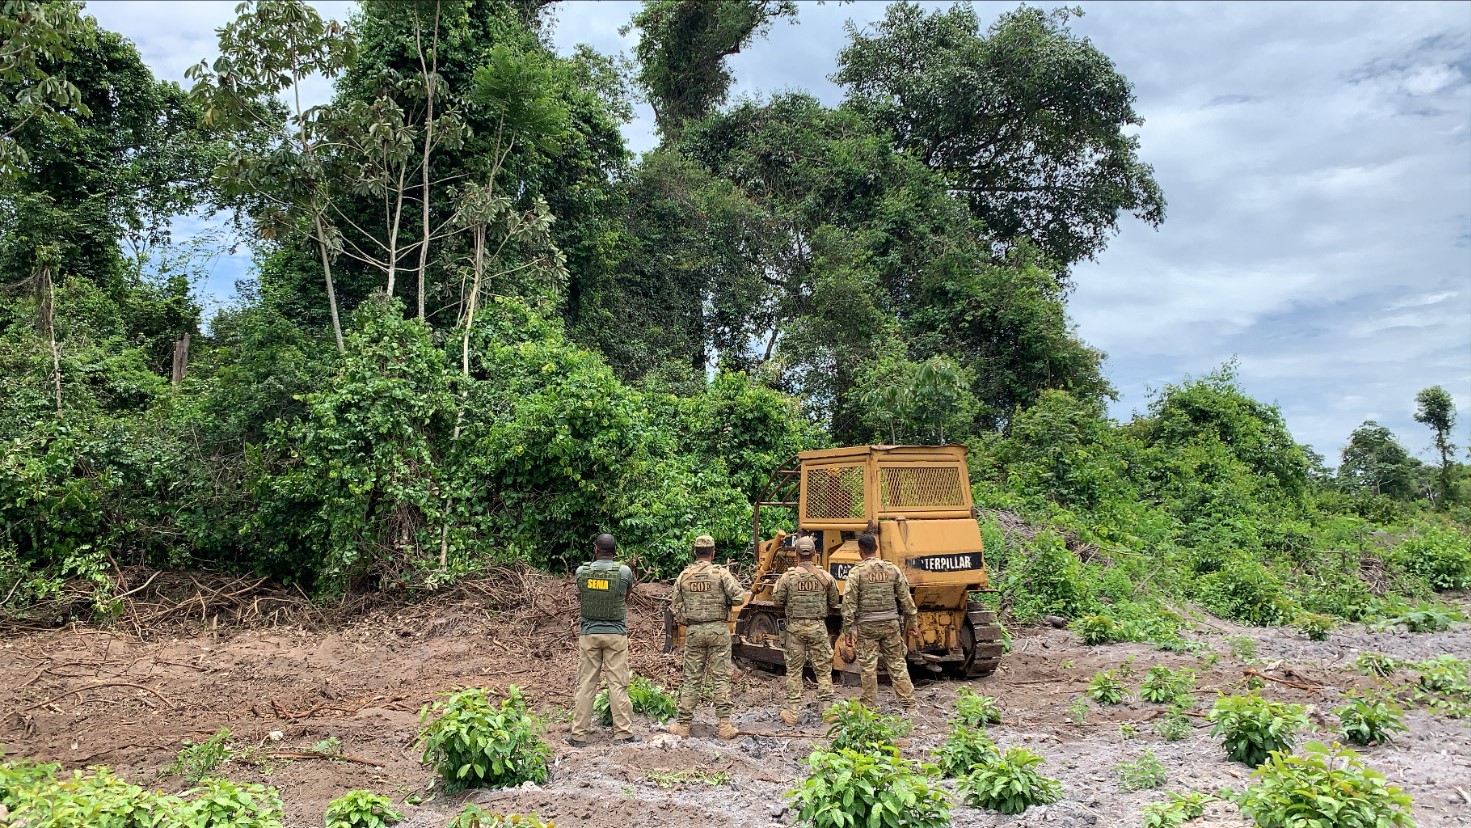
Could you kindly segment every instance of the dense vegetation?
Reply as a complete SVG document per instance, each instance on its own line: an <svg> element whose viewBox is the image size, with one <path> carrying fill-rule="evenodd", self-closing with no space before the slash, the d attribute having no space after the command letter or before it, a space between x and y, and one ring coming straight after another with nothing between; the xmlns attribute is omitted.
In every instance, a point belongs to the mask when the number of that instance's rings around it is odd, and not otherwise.
<svg viewBox="0 0 1471 828"><path fill-rule="evenodd" d="M92 583L93 601L59 611L108 611L116 568L135 565L259 572L319 593L435 587L509 560L558 570L581 558L592 535L611 530L644 573L669 575L697 533L738 554L748 541L749 503L771 470L801 448L869 442L968 442L994 568L1014 616L1090 617L1099 639L1172 640L1173 626L1154 604L1191 594L1210 612L1260 625L1401 617L1438 591L1471 586L1471 480L1449 441L1455 409L1438 386L1416 399L1442 462L1427 468L1374 422L1350 434L1336 473L1291 437L1278 411L1242 392L1231 367L1161 388L1147 412L1124 424L1107 418L1103 355L1075 337L1065 309L1071 266L1102 251L1124 213L1163 222L1165 197L1137 152L1132 88L1103 53L1068 29L1071 12L1018 8L986 28L965 4L934 14L898 2L877 27L852 34L833 67L846 99L833 108L800 91L731 102L724 59L799 11L792 2L648 2L629 24L642 35L633 67L585 48L565 57L549 48L539 0L366 1L346 28L324 22L299 2L247 3L220 36L221 58L191 71L191 89L154 79L133 46L67 2L4 1L0 61L0 425L0 611L54 611L63 584ZM239 232L256 265L234 304L205 320L197 293L206 251L169 240L170 218L199 209ZM633 159L619 133L640 93L657 112L661 145ZM330 104L302 110L295 86L316 73L335 80ZM1002 530L1003 509L1047 530L1026 538ZM175 378L175 341L189 337L187 369Z"/></svg>

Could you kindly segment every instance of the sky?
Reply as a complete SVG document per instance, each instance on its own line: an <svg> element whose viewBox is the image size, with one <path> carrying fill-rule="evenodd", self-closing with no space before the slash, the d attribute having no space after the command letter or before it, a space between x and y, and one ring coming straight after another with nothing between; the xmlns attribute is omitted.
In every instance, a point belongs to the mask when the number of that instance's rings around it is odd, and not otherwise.
<svg viewBox="0 0 1471 828"><path fill-rule="evenodd" d="M1145 409L1160 387L1212 372L1233 359L1246 393L1279 406L1294 437L1335 462L1352 429L1370 418L1392 429L1410 451L1431 460L1431 431L1413 420L1417 391L1443 385L1456 399L1461 460L1471 439L1471 3L1085 3L1071 28L1107 54L1135 87L1142 160L1152 165L1170 206L1158 230L1128 217L1098 260L1076 266L1069 309L1080 337L1108 354L1105 370L1120 396L1111 413L1122 421ZM778 23L766 38L730 60L737 97L804 89L830 104L840 103L843 91L829 80L850 23L860 28L883 16L883 2L802 3L797 24ZM185 68L216 53L214 29L231 19L235 2L109 2L88 2L87 12L134 42L157 77L182 81ZM563 53L584 42L606 53L631 53L637 34L618 34L638 3L562 1L554 9L553 42ZM244 252L218 255L202 290L216 303L227 301L249 264ZM624 135L636 154L654 147L652 111L640 104ZM353 2L313 2L325 16L346 20ZM976 3L987 24L1017 4ZM177 231L185 236L209 229L203 221L184 220Z"/></svg>

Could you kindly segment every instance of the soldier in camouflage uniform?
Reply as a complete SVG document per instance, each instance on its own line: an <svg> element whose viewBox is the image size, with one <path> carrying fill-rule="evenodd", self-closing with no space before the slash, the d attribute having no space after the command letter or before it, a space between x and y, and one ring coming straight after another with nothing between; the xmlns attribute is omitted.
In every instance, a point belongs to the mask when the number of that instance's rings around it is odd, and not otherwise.
<svg viewBox="0 0 1471 828"><path fill-rule="evenodd" d="M574 747L586 746L592 718L595 697L600 677L606 680L614 728L614 742L622 744L639 741L631 729L631 707L629 698L628 637L626 622L626 597L634 582L631 569L615 560L616 544L613 535L604 533L594 540L594 561L578 567L575 574L581 606L579 649L580 656L574 706L574 719L568 743Z"/></svg>
<svg viewBox="0 0 1471 828"><path fill-rule="evenodd" d="M817 684L817 696L820 710L826 710L833 701L832 669L833 652L825 620L830 611L839 607L840 597L835 578L815 565L815 543L811 537L802 537L795 541L799 564L782 575L774 588L773 602L784 608L786 618L785 657L787 701L779 716L787 725L794 725L802 705L803 669L810 657Z"/></svg>
<svg viewBox="0 0 1471 828"><path fill-rule="evenodd" d="M877 707L877 665L881 653L900 705L908 712L914 709L913 687L908 674L904 630L914 626L918 614L907 579L898 567L877 557L877 542L872 534L864 533L857 539L861 562L850 570L842 603L843 633L849 646L856 646L857 660L861 669L861 702L871 707Z"/></svg>
<svg viewBox="0 0 1471 828"><path fill-rule="evenodd" d="M685 569L675 581L671 607L676 622L686 627L684 643L684 676L679 695L677 722L668 729L672 735L688 737L702 678L707 678L713 692L719 737L728 741L739 733L731 724L731 638L728 623L730 608L745 601L746 593L738 581L725 567L714 564L715 545L711 536L701 535L694 541L696 562Z"/></svg>

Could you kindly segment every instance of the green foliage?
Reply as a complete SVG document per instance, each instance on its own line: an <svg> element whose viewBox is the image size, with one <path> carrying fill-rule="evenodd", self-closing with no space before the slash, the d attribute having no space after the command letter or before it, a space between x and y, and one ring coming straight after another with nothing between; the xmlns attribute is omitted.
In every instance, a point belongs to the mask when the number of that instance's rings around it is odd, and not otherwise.
<svg viewBox="0 0 1471 828"><path fill-rule="evenodd" d="M1385 629L1402 624L1410 633L1441 632L1449 629L1456 616L1452 611L1432 606L1422 606L1382 620L1370 626L1380 629Z"/></svg>
<svg viewBox="0 0 1471 828"><path fill-rule="evenodd" d="M1124 685L1115 675L1116 670L1098 672L1089 682L1087 690L1088 696L1100 703L1108 705L1118 704L1127 698L1128 692Z"/></svg>
<svg viewBox="0 0 1471 828"><path fill-rule="evenodd" d="M1195 686L1196 676L1194 671L1188 668L1182 668L1175 670L1160 665L1149 668L1138 694L1141 699L1155 703L1179 703L1182 699L1189 700L1191 692Z"/></svg>
<svg viewBox="0 0 1471 828"><path fill-rule="evenodd" d="M1166 741L1179 741L1191 735L1193 728L1189 718L1179 706L1172 706L1164 715L1157 719L1154 728L1156 734Z"/></svg>
<svg viewBox="0 0 1471 828"><path fill-rule="evenodd" d="M277 790L256 784L240 785L224 779L204 779L181 796L150 792L121 779L103 766L58 777L58 766L0 762L0 802L14 824L39 828L282 828L283 810Z"/></svg>
<svg viewBox="0 0 1471 828"><path fill-rule="evenodd" d="M646 774L644 778L662 789L680 788L687 784L694 783L711 786L721 786L731 783L730 775L722 771L710 771L696 768L679 770L665 769L657 769Z"/></svg>
<svg viewBox="0 0 1471 828"><path fill-rule="evenodd" d="M1135 759L1116 765L1113 769L1120 781L1121 788L1126 791L1134 791L1158 788L1164 785L1168 778L1168 771L1159 761L1152 751L1146 749Z"/></svg>
<svg viewBox="0 0 1471 828"><path fill-rule="evenodd" d="M975 769L961 782L966 804L1006 814L1018 814L1035 805L1049 804L1062 799L1062 787L1060 781L1042 776L1036 768L1045 761L1042 757L1023 748L1011 748Z"/></svg>
<svg viewBox="0 0 1471 828"><path fill-rule="evenodd" d="M1315 613L1302 613L1297 616L1295 623L1297 627L1310 641L1323 641L1327 640L1329 633L1336 625L1334 620L1331 616Z"/></svg>
<svg viewBox="0 0 1471 828"><path fill-rule="evenodd" d="M817 750L807 760L808 774L788 796L797 808L796 823L814 828L851 828L858 825L879 825L888 828L938 828L949 825L949 796L941 789L928 783L924 767L902 759L893 747L879 747L868 751L848 749Z"/></svg>
<svg viewBox="0 0 1471 828"><path fill-rule="evenodd" d="M177 754L174 762L165 772L180 775L187 784L193 785L212 775L221 764L231 759L234 752L230 742L230 731L222 728L213 735L204 741L197 744L189 740L185 740L185 745Z"/></svg>
<svg viewBox="0 0 1471 828"><path fill-rule="evenodd" d="M1316 742L1304 746L1305 755L1297 756L1277 751L1256 771L1238 803L1243 814L1261 828L1411 828L1416 824L1410 814L1411 799L1398 788L1388 783L1384 776L1367 767L1355 752L1347 748L1326 746Z"/></svg>
<svg viewBox="0 0 1471 828"><path fill-rule="evenodd" d="M1448 692L1466 689L1471 668L1466 661L1448 654L1442 655L1416 663L1412 667L1418 675L1418 682L1421 687L1432 692Z"/></svg>
<svg viewBox="0 0 1471 828"><path fill-rule="evenodd" d="M861 751L871 751L893 746L897 739L908 733L912 727L911 723L897 716L884 715L853 698L834 703L826 714L830 724L826 734L830 740L830 749L834 751L848 750Z"/></svg>
<svg viewBox="0 0 1471 828"><path fill-rule="evenodd" d="M466 803L447 828L555 828L555 821L542 821L535 813L523 815L514 813L507 815L489 812L474 803Z"/></svg>
<svg viewBox="0 0 1471 828"><path fill-rule="evenodd" d="M203 779L197 787L185 793L186 801L180 810L180 823L187 828L279 828L283 820L283 805L276 789L257 784L240 785L224 779ZM335 828L329 821L329 828Z"/></svg>
<svg viewBox="0 0 1471 828"><path fill-rule="evenodd" d="M1238 557L1228 562L1218 571L1203 576L1198 582L1199 598L1201 604L1218 616L1258 626L1269 626L1283 623L1287 619L1288 602L1279 578L1259 561Z"/></svg>
<svg viewBox="0 0 1471 828"><path fill-rule="evenodd" d="M994 697L977 694L969 687L960 687L957 691L955 705L954 721L967 727L983 729L989 724L999 724L1002 720L1000 709Z"/></svg>
<svg viewBox="0 0 1471 828"><path fill-rule="evenodd" d="M1354 663L1356 670L1362 674L1380 677L1387 677L1393 674L1401 666L1399 661L1381 652L1363 652L1357 656Z"/></svg>
<svg viewBox="0 0 1471 828"><path fill-rule="evenodd" d="M1254 693L1244 695L1219 697L1206 718L1212 725L1210 735L1222 737L1228 757L1253 767L1267 762L1269 752L1278 751L1291 751L1298 731L1309 726L1303 706L1269 701Z"/></svg>
<svg viewBox="0 0 1471 828"><path fill-rule="evenodd" d="M1068 717L1073 724L1080 726L1086 723L1087 717L1090 712L1090 708L1086 699L1082 696L1075 696L1067 707Z"/></svg>
<svg viewBox="0 0 1471 828"><path fill-rule="evenodd" d="M471 787L510 787L527 781L542 783L548 778L551 749L541 738L541 722L530 714L518 688L512 685L507 696L499 705L492 704L484 690L474 689L464 690L421 710L421 740L424 745L423 761L432 764L446 789L453 791Z"/></svg>
<svg viewBox="0 0 1471 828"><path fill-rule="evenodd" d="M1031 620L1050 614L1069 618L1081 616L1096 606L1082 564L1055 532L1047 531L1038 535L1033 542L1028 556L1017 565L1009 566L1003 590L1014 596L1013 613L1019 620Z"/></svg>
<svg viewBox="0 0 1471 828"><path fill-rule="evenodd" d="M1256 656L1256 640L1248 636L1235 636L1228 639L1231 655L1238 660L1250 662Z"/></svg>
<svg viewBox="0 0 1471 828"><path fill-rule="evenodd" d="M326 828L385 828L403 819L402 815L392 809L392 800L387 797L363 790L352 790L330 802L325 811Z"/></svg>
<svg viewBox="0 0 1471 828"><path fill-rule="evenodd" d="M967 776L974 766L989 761L997 756L998 749L984 728L955 724L944 742L931 755L944 777L959 778Z"/></svg>
<svg viewBox="0 0 1471 828"><path fill-rule="evenodd" d="M1471 589L1471 543L1465 535L1449 527L1437 526L1410 536L1395 547L1392 553L1392 560L1414 576L1423 578L1434 590Z"/></svg>
<svg viewBox="0 0 1471 828"><path fill-rule="evenodd" d="M1390 741L1394 732L1402 732L1408 730L1402 721L1403 709L1391 699L1374 695L1366 696L1349 695L1347 704L1334 711L1341 721L1340 732L1349 743L1359 745L1381 744Z"/></svg>
<svg viewBox="0 0 1471 828"><path fill-rule="evenodd" d="M1142 812L1143 818L1140 828L1177 828L1187 822L1203 816L1206 806L1217 798L1194 790L1184 793L1170 792L1166 801L1154 803L1145 806Z"/></svg>
<svg viewBox="0 0 1471 828"><path fill-rule="evenodd" d="M677 699L647 678L635 675L631 679L628 691L631 706L634 713L647 716L661 723L666 722L677 714ZM594 698L594 716L604 725L612 725L612 714L607 689L601 689Z"/></svg>

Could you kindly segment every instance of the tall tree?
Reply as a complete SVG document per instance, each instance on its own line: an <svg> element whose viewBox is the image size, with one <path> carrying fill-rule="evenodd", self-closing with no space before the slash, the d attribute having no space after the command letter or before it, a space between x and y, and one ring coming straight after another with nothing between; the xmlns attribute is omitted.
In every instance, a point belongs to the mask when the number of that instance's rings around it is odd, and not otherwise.
<svg viewBox="0 0 1471 828"><path fill-rule="evenodd" d="M84 24L80 12L82 4L78 2L41 2L37 0L5 0L0 6L0 80L7 94L0 101L0 181L21 174L29 159L26 149L16 138L16 132L33 120L69 122L68 110L84 116L90 114L76 85L67 78L64 71L56 71L71 55L74 46L90 46L94 29Z"/></svg>
<svg viewBox="0 0 1471 828"><path fill-rule="evenodd" d="M848 89L848 102L891 133L896 144L936 170L1001 242L1024 236L1061 270L1097 254L1117 230L1119 214L1130 213L1156 227L1165 217L1165 200L1149 166L1138 158L1138 140L1129 130L1143 123L1134 106L1133 88L1106 55L1067 28L1069 17L1082 12L1024 7L1004 14L985 32L969 2L926 14L916 3L892 4L871 31L848 26L851 43L840 55L834 80Z"/></svg>
<svg viewBox="0 0 1471 828"><path fill-rule="evenodd" d="M1449 504L1452 491L1452 456L1456 446L1449 440L1457 418L1452 396L1442 386L1433 386L1422 390L1417 394L1415 420L1431 428L1434 434L1434 444L1440 456L1441 466L1437 487L1439 491L1440 502L1443 506Z"/></svg>
<svg viewBox="0 0 1471 828"><path fill-rule="evenodd" d="M1368 491L1402 501L1414 500L1416 493L1415 484L1419 463L1396 439L1389 429L1373 421L1366 421L1351 433L1348 444L1342 449L1338 477L1348 487Z"/></svg>
<svg viewBox="0 0 1471 828"><path fill-rule="evenodd" d="M638 81L646 91L662 135L677 140L687 122L704 117L725 101L733 79L726 65L726 60L769 31L776 19L797 17L797 6L794 0L646 0L644 6L620 32L638 29L640 37L635 50L639 65Z"/></svg>

